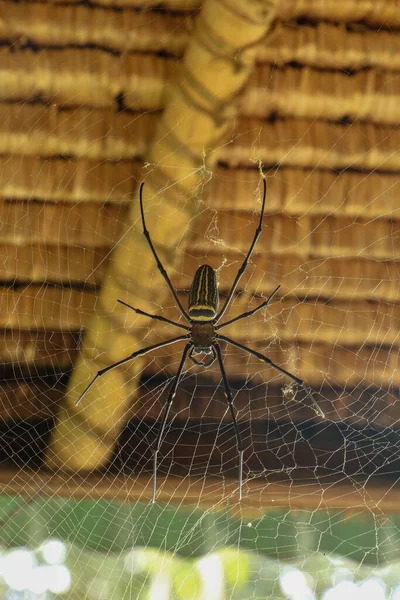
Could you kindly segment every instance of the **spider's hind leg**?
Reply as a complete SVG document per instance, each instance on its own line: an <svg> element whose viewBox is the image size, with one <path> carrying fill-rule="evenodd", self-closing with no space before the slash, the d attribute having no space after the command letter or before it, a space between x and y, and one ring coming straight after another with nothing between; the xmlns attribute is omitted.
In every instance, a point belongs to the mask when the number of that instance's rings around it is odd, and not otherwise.
<svg viewBox="0 0 400 600"><path fill-rule="evenodd" d="M237 447L239 454L239 502L242 498L243 469L243 446L234 410L233 405L233 400L231 391L230 386L228 381L223 363L221 350L218 343L214 343L213 346L215 348L224 386L226 399L227 399L228 405L231 415L235 432L237 443Z"/></svg>
<svg viewBox="0 0 400 600"><path fill-rule="evenodd" d="M97 373L92 379L85 389L81 394L75 404L76 407L81 401L89 390L95 383L97 380L108 372L124 364L150 352L159 348L173 344L179 341L182 341L188 339L188 335L183 335L178 337L141 349L126 357L119 361L118 361L99 371Z"/></svg>
<svg viewBox="0 0 400 600"><path fill-rule="evenodd" d="M157 459L159 450L160 450L162 438L166 423L173 399L175 395L179 380L187 354L192 345L190 342L185 347L182 356L181 361L171 385L166 402L164 414L159 432L154 446L153 461L153 487L152 502L155 503L157 482L156 478L157 474Z"/></svg>
<svg viewBox="0 0 400 600"><path fill-rule="evenodd" d="M303 388L307 395L312 401L314 411L319 417L325 418L325 414L319 406L314 397L312 389L301 379L279 366L270 359L257 351L250 348L223 335L218 334L217 338L226 342L242 350L244 350L272 367L281 373L287 376Z"/></svg>

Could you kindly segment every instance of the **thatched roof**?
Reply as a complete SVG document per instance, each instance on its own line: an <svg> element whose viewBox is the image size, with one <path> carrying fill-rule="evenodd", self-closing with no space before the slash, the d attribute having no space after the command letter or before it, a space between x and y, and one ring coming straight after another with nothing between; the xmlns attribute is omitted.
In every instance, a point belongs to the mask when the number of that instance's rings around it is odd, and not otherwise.
<svg viewBox="0 0 400 600"><path fill-rule="evenodd" d="M171 326L138 318L114 305L119 296L137 306L175 320L178 316L142 236L137 203L138 182L146 177L147 222L183 303L195 269L206 261L219 270L221 294L227 293L255 231L259 208L259 164L268 178L268 193L264 229L230 316L255 306L281 283L282 287L263 320L259 315L230 329L229 335L261 351L314 386L329 421L357 422L374 426L395 424L400 418L391 387L400 383L398 366L400 309L398 303L400 206L398 173L400 169L400 4L396 1L300 1L269 3L257 15L235 3L199 5L195 0L170 0L154 3L137 0L101 0L90 5L0 1L0 16L0 123L0 202L1 348L4 376L1 393L4 421L50 420L57 411L58 422L45 448L48 466L74 469L104 467L128 418L143 422L157 417L162 406L147 402L153 376L176 371L177 353L162 350L101 386L78 411L73 404L96 371L141 347L176 334ZM237 408L243 421L271 419L298 422L314 414L305 406L294 415L282 410L282 378L231 348L225 359L228 374L238 385ZM191 410L191 418L229 418L221 402L210 409L207 394ZM240 382L256 377L259 386L271 381L267 403L259 389L251 409ZM178 393L172 414L186 415L188 390ZM374 412L365 410L365 394L374 387ZM75 367L67 393L60 376ZM210 369L204 385L218 383L218 370ZM150 382L140 387L138 372Z"/></svg>

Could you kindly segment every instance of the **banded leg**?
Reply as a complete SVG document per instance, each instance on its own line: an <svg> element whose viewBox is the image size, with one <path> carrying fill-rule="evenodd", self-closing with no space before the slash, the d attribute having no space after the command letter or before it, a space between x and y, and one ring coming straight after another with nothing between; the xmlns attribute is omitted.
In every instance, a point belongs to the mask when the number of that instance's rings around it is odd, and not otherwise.
<svg viewBox="0 0 400 600"><path fill-rule="evenodd" d="M248 252L240 268L239 269L231 289L226 300L224 305L215 320L217 324L224 314L230 303L239 281L246 269L254 248L257 241L261 233L262 229L262 222L265 208L266 194L266 180L267 179L263 178L263 183L264 187L262 207L260 217L259 223L254 236L252 243Z"/></svg>
<svg viewBox="0 0 400 600"><path fill-rule="evenodd" d="M173 296L177 306L182 314L186 320L190 323L190 319L183 307L172 285L168 275L159 258L154 247L149 233L146 227L144 214L143 207L143 192L144 182L142 182L140 186L139 196L140 198L140 208L142 221L143 231L149 246L152 252L158 268L160 272L167 284Z"/></svg>
<svg viewBox="0 0 400 600"><path fill-rule="evenodd" d="M223 363L221 351L220 347L218 343L214 343L213 346L215 348L222 377L225 391L225 394L233 423L235 433L237 442L237 447L239 455L239 502L242 498L243 467L243 447L239 430L233 406L233 402L232 395L230 387Z"/></svg>
<svg viewBox="0 0 400 600"><path fill-rule="evenodd" d="M225 336L217 334L217 339L222 340L234 346L246 351L250 354L256 357L260 360L266 363L283 374L287 375L290 378L303 388L307 395L311 400L313 405L313 409L315 413L325 419L325 415L314 398L313 393L310 387L302 380L286 370L282 368L277 365L267 357L260 353L248 347Z"/></svg>
<svg viewBox="0 0 400 600"><path fill-rule="evenodd" d="M268 305L281 286L279 284L276 289L272 293L267 300L265 300L262 304L257 307L238 316L215 327L215 330L219 330L231 324L240 320L251 316L256 313L260 310Z"/></svg>
<svg viewBox="0 0 400 600"><path fill-rule="evenodd" d="M156 349L175 343L179 341L183 341L188 339L189 335L184 335L159 343L137 351L125 358L99 371L92 380L82 393L74 405L77 406L89 390L99 378L115 368L124 364L129 361L133 360L138 357L146 354Z"/></svg>
<svg viewBox="0 0 400 600"><path fill-rule="evenodd" d="M156 495L157 457L160 449L162 437L163 435L166 423L173 399L175 395L181 373L186 359L187 354L192 345L190 342L185 346L180 363L175 376L172 382L167 398L164 415L154 448L153 461L153 489L152 502L155 503Z"/></svg>

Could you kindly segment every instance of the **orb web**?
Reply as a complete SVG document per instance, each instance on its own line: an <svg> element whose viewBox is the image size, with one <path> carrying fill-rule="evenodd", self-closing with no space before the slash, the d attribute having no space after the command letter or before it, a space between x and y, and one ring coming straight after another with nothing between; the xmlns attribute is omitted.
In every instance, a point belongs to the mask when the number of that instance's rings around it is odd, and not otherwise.
<svg viewBox="0 0 400 600"><path fill-rule="evenodd" d="M2 382L0 554L1 593L4 598L70 596L97 598L276 598L333 600L340 597L398 599L397 556L399 533L396 493L398 477L398 361L399 85L399 18L395 2L295 3L281 8L268 36L258 45L256 65L235 104L238 113L229 134L212 148L204 148L204 159L195 172L174 176L177 191L187 177L200 174L200 184L191 191L192 214L177 243L156 240L179 216L178 205L165 217L161 203L172 182L164 181L144 200L150 216L147 225L184 307L196 267L206 262L217 270L221 300L226 296L253 237L261 206L260 170L267 179L268 189L263 231L225 320L258 306L280 284L280 291L266 309L225 329L226 335L261 353L302 379L312 388L326 418L316 416L303 390L257 359L229 345L221 344L245 452L244 499L238 503L238 450L218 366L205 370L186 361L159 452L157 502L151 503L152 453L169 387L180 362L183 344L163 348L123 371L124 388L133 388L124 416L108 397L108 381L97 380L99 404L73 408L80 391L73 383L83 339L95 360L103 343L131 333L143 347L179 334L171 325L119 314L116 306L106 312L101 296L111 271L118 268L116 249L130 250L132 228L140 234L140 218L129 219L138 201L138 183L166 166L148 159L149 143L157 144L157 122L178 78L183 76L184 55L199 9L196 2L169 1L158 7L131 2L111 3L2 2L0 7L1 64L1 218ZM138 308L183 322L162 277L154 265L144 301L139 289L121 299ZM87 435L114 450L107 461L96 463L93 446L84 444ZM147 245L133 247L143 262L143 274L151 253ZM107 329L98 324L107 312Z"/></svg>

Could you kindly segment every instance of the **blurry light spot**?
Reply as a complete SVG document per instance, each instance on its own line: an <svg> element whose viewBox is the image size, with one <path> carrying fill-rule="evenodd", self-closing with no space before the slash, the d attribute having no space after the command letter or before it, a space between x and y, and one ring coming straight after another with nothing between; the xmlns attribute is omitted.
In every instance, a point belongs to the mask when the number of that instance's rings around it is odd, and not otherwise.
<svg viewBox="0 0 400 600"><path fill-rule="evenodd" d="M171 594L171 585L170 578L165 574L157 574L152 580L150 587L148 596L148 600L170 600Z"/></svg>
<svg viewBox="0 0 400 600"><path fill-rule="evenodd" d="M315 600L315 594L309 589L294 593L296 594L290 596L291 600Z"/></svg>
<svg viewBox="0 0 400 600"><path fill-rule="evenodd" d="M328 559L330 563L335 565L338 566L342 566L344 561L340 558L336 557L329 557L328 555Z"/></svg>
<svg viewBox="0 0 400 600"><path fill-rule="evenodd" d="M27 588L30 580L32 570L36 565L36 561L33 553L26 549L22 548L18 548L9 552L5 557L3 565L4 569L4 579L8 586L14 590L21 591Z"/></svg>
<svg viewBox="0 0 400 600"><path fill-rule="evenodd" d="M27 584L27 589L36 594L41 594L45 592L47 587L46 567L36 567L30 571L30 575Z"/></svg>
<svg viewBox="0 0 400 600"><path fill-rule="evenodd" d="M71 575L69 570L66 566L62 565L57 565L55 566L47 567L47 588L55 594L60 594L68 591L71 585Z"/></svg>
<svg viewBox="0 0 400 600"><path fill-rule="evenodd" d="M4 576L6 561L6 559L4 555L2 556L0 556L0 577L2 577Z"/></svg>
<svg viewBox="0 0 400 600"><path fill-rule="evenodd" d="M391 600L400 600L400 584L397 584L394 588L392 593Z"/></svg>
<svg viewBox="0 0 400 600"><path fill-rule="evenodd" d="M66 546L61 540L51 539L42 544L41 550L44 560L49 564L53 565L57 564L61 564L64 562L66 555Z"/></svg>
<svg viewBox="0 0 400 600"><path fill-rule="evenodd" d="M197 567L200 573L203 586L202 587L202 593L200 597L201 600L222 600L224 597L224 573L222 561L219 556L215 554L211 554L202 558L197 561Z"/></svg>
<svg viewBox="0 0 400 600"><path fill-rule="evenodd" d="M296 596L297 597L302 594L309 591L309 589L305 575L299 569L290 567L284 569L281 574L279 580L281 589L287 596L292 597Z"/></svg>
<svg viewBox="0 0 400 600"><path fill-rule="evenodd" d="M137 550L130 550L127 554L124 559L124 569L132 574L138 574L143 572L147 569L148 565L148 559L144 552Z"/></svg>
<svg viewBox="0 0 400 600"><path fill-rule="evenodd" d="M364 600L361 595L360 590L356 584L352 582L348 581L342 581L326 591L323 595L321 600Z"/></svg>
<svg viewBox="0 0 400 600"><path fill-rule="evenodd" d="M337 567L333 572L331 576L331 581L333 586L338 585L340 582L345 581L353 581L353 574L351 570L349 568L345 567Z"/></svg>
<svg viewBox="0 0 400 600"><path fill-rule="evenodd" d="M359 584L363 600L385 600L385 585L382 579L375 577L370 577L364 581Z"/></svg>

